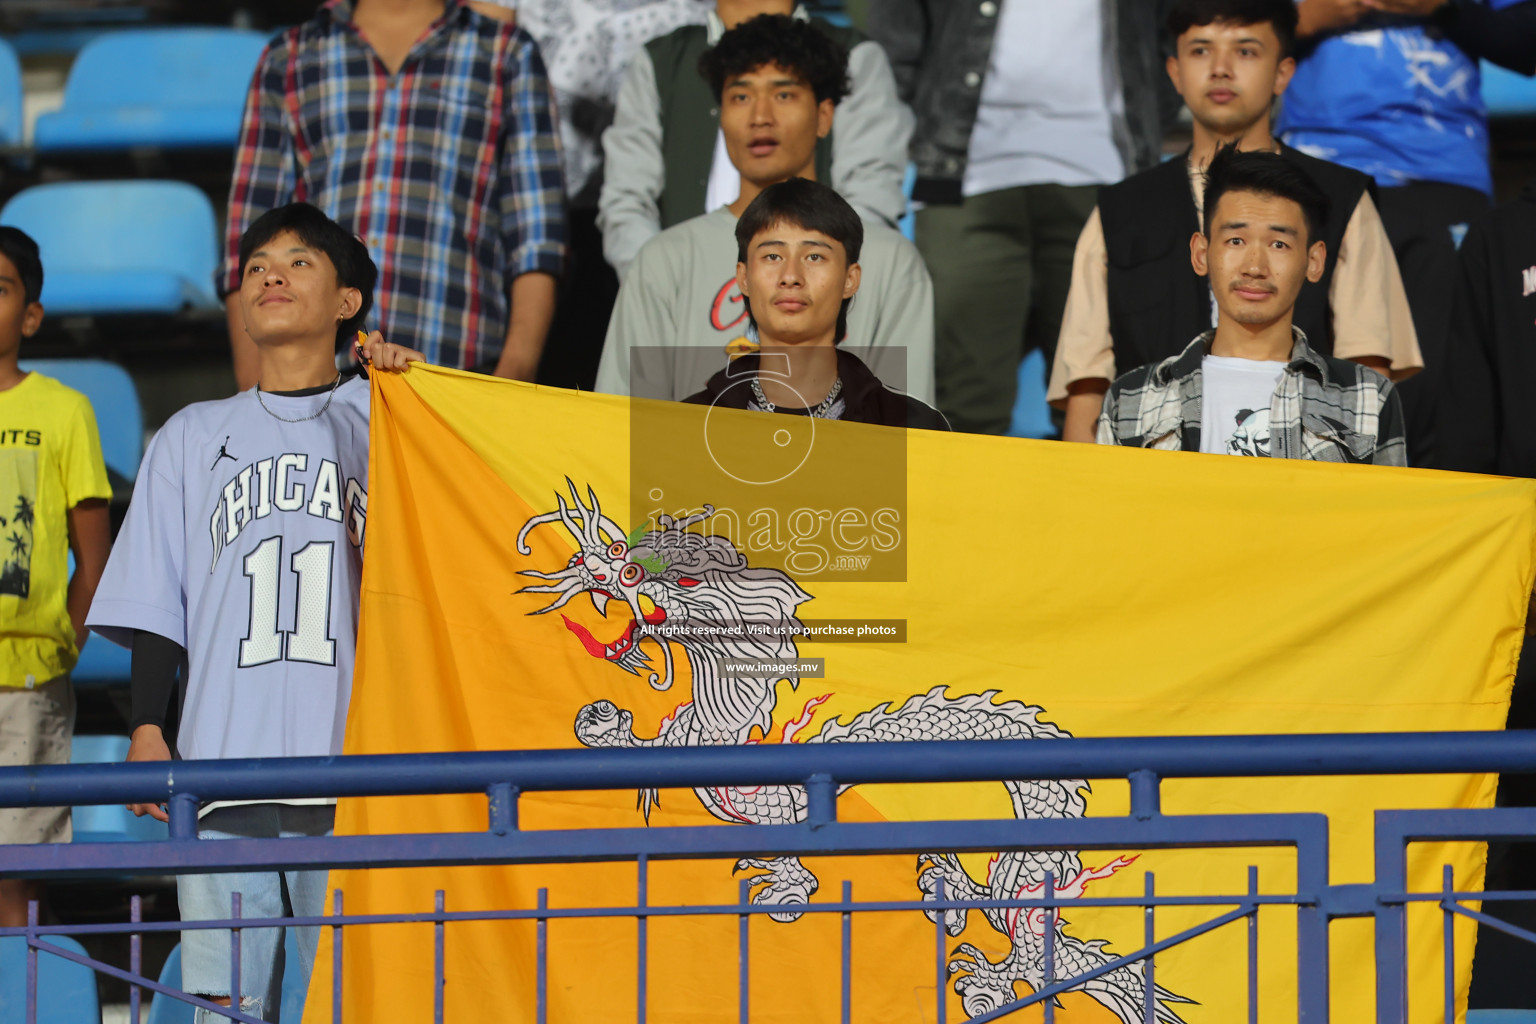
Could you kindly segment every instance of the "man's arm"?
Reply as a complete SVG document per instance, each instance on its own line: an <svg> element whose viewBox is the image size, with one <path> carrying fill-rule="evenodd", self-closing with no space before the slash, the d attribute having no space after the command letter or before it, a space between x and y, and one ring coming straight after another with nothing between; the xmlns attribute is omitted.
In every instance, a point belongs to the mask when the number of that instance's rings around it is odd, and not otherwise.
<svg viewBox="0 0 1536 1024"><path fill-rule="evenodd" d="M249 340L231 294L239 288L239 240L256 216L294 200L294 175L292 141L284 116L284 79L297 33L292 31L268 46L263 54L248 92L229 196L224 263L216 282L218 293L226 296L232 358L238 390L245 390L255 384L256 366L254 344Z"/></svg>
<svg viewBox="0 0 1536 1024"><path fill-rule="evenodd" d="M595 391L602 393L657 398L675 398L670 382L658 379L631 380L632 350L685 344L689 341L679 329L679 278L688 271L674 262L677 256L667 244L668 238L662 237L642 249L620 288L609 324L595 382ZM642 358L645 365L660 362L658 353L647 351Z"/></svg>
<svg viewBox="0 0 1536 1024"><path fill-rule="evenodd" d="M130 680L130 747L126 758L127 762L166 761L172 758L164 731L168 718L178 670L185 661L185 650L175 641L149 631L136 630L132 638ZM163 804L141 803L127 806L137 816L149 815L162 823L169 820Z"/></svg>
<svg viewBox="0 0 1536 1024"><path fill-rule="evenodd" d="M1105 443L1098 438L1100 417L1105 407L1105 398L1110 382L1101 378L1091 378L1068 385L1069 393L1066 403L1063 430L1063 441L1079 443Z"/></svg>
<svg viewBox="0 0 1536 1024"><path fill-rule="evenodd" d="M552 274L536 271L523 274L514 280L511 287L509 324L504 346L495 371L495 376L532 382L535 377L556 306L558 282Z"/></svg>
<svg viewBox="0 0 1536 1024"><path fill-rule="evenodd" d="M1065 408L1064 441L1094 444L1096 427L1106 391L1116 371L1108 308L1107 251L1100 212L1096 206L1086 222L1075 249L1069 289L1048 389L1048 398L1053 405Z"/></svg>
<svg viewBox="0 0 1536 1024"><path fill-rule="evenodd" d="M886 55L878 43L866 42L852 48L849 65L853 91L838 105L832 137L832 185L857 210L894 227L906 211L906 199L902 188L914 119L910 109L897 97L895 81Z"/></svg>
<svg viewBox="0 0 1536 1024"><path fill-rule="evenodd" d="M1484 59L1524 75L1536 75L1536 0L1530 0L1497 9L1488 3L1451 0L1436 10L1436 20L1449 39L1471 57Z"/></svg>
<svg viewBox="0 0 1536 1024"><path fill-rule="evenodd" d="M950 3L954 0L869 0L869 33L882 46L889 58L900 99L909 104L913 102L924 55L934 35L932 5L936 3Z"/></svg>
<svg viewBox="0 0 1536 1024"><path fill-rule="evenodd" d="M535 43L525 37L513 54L505 96L504 123L512 127L507 134L501 157L500 226L505 276L510 279L508 328L496 375L533 380L554 312L556 281L563 271L566 255L566 215L564 182L552 91Z"/></svg>
<svg viewBox="0 0 1536 1024"><path fill-rule="evenodd" d="M1298 5L1298 38L1307 39L1315 36L1349 29L1371 10L1366 0L1303 0Z"/></svg>
<svg viewBox="0 0 1536 1024"><path fill-rule="evenodd" d="M661 231L659 199L665 184L659 92L649 51L641 47L626 72L618 95L613 124L602 134L604 155L604 180L600 194L598 223L603 235L604 256L622 280L642 246Z"/></svg>
<svg viewBox="0 0 1536 1024"><path fill-rule="evenodd" d="M110 549L110 524L107 500L99 498L81 500L67 511L67 523L70 548L74 555L76 567L68 585L67 608L75 633L77 647L83 648L88 635L85 620L105 566Z"/></svg>
<svg viewBox="0 0 1536 1024"><path fill-rule="evenodd" d="M935 405L934 354L934 314L932 278L918 250L903 239L890 250L889 272L879 282L865 276L862 295L854 301L850 318L870 315L872 358L885 346L905 348L906 368L905 393L929 405ZM861 312L860 302L867 303Z"/></svg>
<svg viewBox="0 0 1536 1024"><path fill-rule="evenodd" d="M1404 285L1388 234L1369 192L1362 195L1346 226L1329 291L1329 307L1334 340L1334 355L1369 367L1396 381L1422 370L1424 363Z"/></svg>

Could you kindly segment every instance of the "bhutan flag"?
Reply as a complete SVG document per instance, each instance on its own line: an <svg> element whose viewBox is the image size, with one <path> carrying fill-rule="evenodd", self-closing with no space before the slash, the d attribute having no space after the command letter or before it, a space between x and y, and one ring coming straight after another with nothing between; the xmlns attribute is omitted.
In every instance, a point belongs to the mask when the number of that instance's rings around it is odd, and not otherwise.
<svg viewBox="0 0 1536 1024"><path fill-rule="evenodd" d="M905 740L1500 729L1504 721L1533 575L1536 483L1408 470L1115 449L925 432L568 392L421 366L373 379L371 494L358 663L346 740L349 753ZM1242 893L1256 864L1262 892L1294 892L1294 854L1271 850L1125 852L768 860L747 863L671 862L651 866L651 905L731 904L745 875L758 902L835 900L849 879L856 899L916 899L942 879L951 895L1038 893L1049 870L1061 895L1137 896L1151 870L1162 894ZM1171 814L1320 811L1330 814L1333 883L1370 881L1373 809L1490 806L1492 776L1183 780L1164 785L1163 809ZM530 908L542 886L554 907L634 905L634 864L334 872L348 913L427 912L440 888L450 910ZM1123 781L855 787L838 799L846 821L1125 815L1129 800ZM713 825L797 821L805 809L797 790L720 788L712 790L525 795L521 829ZM836 1021L839 1007L839 921L792 911L751 919L751 1017L760 1022ZM647 1021L712 1023L737 1017L736 919L658 918L650 922ZM549 1020L563 1022L637 1019L636 928L623 920L556 920L549 925ZM934 1019L934 925L914 913L864 915L853 922L853 1019L913 1023ZM446 926L447 1020L532 1020L535 970L533 924L456 922ZM345 940L345 1019L375 1023L432 1019L433 929L414 924L354 927ZM1041 915L974 913L951 929L947 1017L961 1021L1030 991L1040 980ZM1159 956L1159 1021L1246 1020L1246 944L1229 926ZM485 797L342 800L337 832L382 834L485 829ZM1058 969L1086 969L1141 946L1140 911L1081 907L1055 927ZM1372 923L1346 920L1332 926L1334 1020L1373 1019ZM1295 1019L1294 909L1261 911L1262 1019ZM1058 1022L1140 1021L1143 976L1136 966L1063 998ZM1415 1021L1440 1019L1440 935L1433 908L1410 920ZM1484 852L1467 843L1412 859L1413 887L1438 888L1440 863L1452 864L1460 888L1481 885ZM308 1024L330 1021L328 932L317 960ZM1158 935L1171 935L1213 915L1194 907L1159 910ZM1463 1006L1471 956L1470 930L1458 947Z"/></svg>

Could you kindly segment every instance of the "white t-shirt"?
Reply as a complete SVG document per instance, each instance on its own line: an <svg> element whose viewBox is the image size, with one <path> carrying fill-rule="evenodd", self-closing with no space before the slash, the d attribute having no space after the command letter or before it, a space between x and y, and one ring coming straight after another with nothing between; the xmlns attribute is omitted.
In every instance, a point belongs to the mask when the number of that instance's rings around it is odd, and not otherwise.
<svg viewBox="0 0 1536 1024"><path fill-rule="evenodd" d="M1125 176L1124 161L1114 141L1113 118L1124 106L1117 68L1104 61L1105 32L1100 3L1053 0L1004 0L998 13L998 23L970 142L963 194L973 196L1016 186L1049 183L1076 186L1117 182Z"/></svg>
<svg viewBox="0 0 1536 1024"><path fill-rule="evenodd" d="M1270 453L1269 423L1272 400L1286 363L1206 355L1202 361L1203 393L1201 432L1201 451L1208 453L1268 457Z"/></svg>
<svg viewBox="0 0 1536 1024"><path fill-rule="evenodd" d="M715 146L707 185L705 211L712 211L735 203L740 197L740 173L731 160L727 149L722 130L717 129Z"/></svg>

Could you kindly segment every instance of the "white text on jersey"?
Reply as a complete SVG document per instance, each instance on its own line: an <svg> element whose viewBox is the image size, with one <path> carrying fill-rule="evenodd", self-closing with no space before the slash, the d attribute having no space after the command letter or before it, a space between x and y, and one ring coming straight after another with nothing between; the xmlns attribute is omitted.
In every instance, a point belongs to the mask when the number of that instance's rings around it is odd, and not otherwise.
<svg viewBox="0 0 1536 1024"><path fill-rule="evenodd" d="M306 453L286 453L254 462L229 479L209 520L209 526L213 547L212 572L226 546L234 542L246 527L277 512L305 514L344 524L353 547L362 547L366 523L367 492L355 478L347 478L343 489L341 469L331 459L320 459L312 477L308 475L309 457Z"/></svg>

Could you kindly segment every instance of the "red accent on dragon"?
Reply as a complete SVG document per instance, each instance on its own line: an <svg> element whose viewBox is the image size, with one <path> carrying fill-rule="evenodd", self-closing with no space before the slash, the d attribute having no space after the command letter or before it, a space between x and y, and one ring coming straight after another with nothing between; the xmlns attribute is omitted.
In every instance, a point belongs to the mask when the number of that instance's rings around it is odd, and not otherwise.
<svg viewBox="0 0 1536 1024"><path fill-rule="evenodd" d="M604 618L615 601L629 612L624 627L608 642L563 615L567 626L588 653L664 691L676 682L678 648L688 664L692 692L647 738L635 735L633 713L606 699L588 704L575 715L575 735L587 747L703 746L757 743L772 736L778 678L721 676L720 660L788 661L799 656L792 630L722 634L707 627L755 621L798 626L798 607L813 597L779 569L751 566L730 539L693 530L713 515L713 507L680 519L662 515L654 528L629 533L602 513L596 493L588 488L585 502L568 478L570 501L557 491L556 510L527 520L517 535L518 552L528 555L527 535L539 525L562 525L579 546L565 566L552 572L525 569L522 574L544 581L517 593L554 595L553 601L529 614L553 612L585 594ZM800 739L820 701L811 701L784 731L784 742L833 743L965 739L1047 740L1071 735L1042 717L1044 709L1013 700L998 701L998 690L954 695L942 683L895 703L824 722L816 733ZM935 900L940 879L950 899L987 900L1039 895L1049 873L1057 895L1068 900L1130 862L1123 859L1087 870L1074 850L998 853L983 884L972 877L954 853L935 852L918 857L916 884L926 900ZM995 963L970 942L956 945L948 968L968 1016L975 1017L1016 1001L1016 981L1037 990L1044 985L1044 914L987 908L982 912L995 930L1011 939L1010 953ZM693 792L711 814L729 823L782 824L805 820L807 795L801 786L699 788ZM753 902L783 908L769 916L780 922L795 922L819 886L818 877L796 857L738 861L736 871L755 871ZM1017 818L1080 818L1086 811L1087 780L1010 780L1004 782ZM1130 1024L1144 1021L1145 987L1141 963L1133 963L1076 986ZM1055 924L1055 977L1080 977L1112 960L1103 940L1084 941L1064 931L1068 923L1058 915ZM1155 991L1155 1019L1160 1024L1183 1024L1173 1005L1193 1002L1159 987ZM943 910L947 932L957 937L967 925L967 909ZM645 790L638 805L647 818L658 794ZM685 628L646 632L640 622Z"/></svg>

